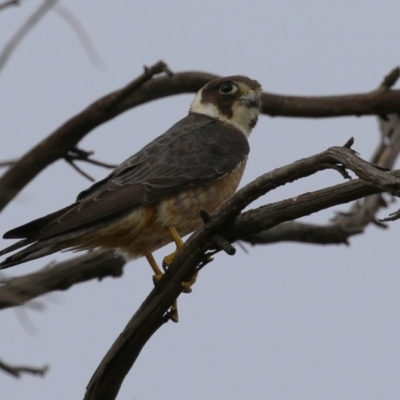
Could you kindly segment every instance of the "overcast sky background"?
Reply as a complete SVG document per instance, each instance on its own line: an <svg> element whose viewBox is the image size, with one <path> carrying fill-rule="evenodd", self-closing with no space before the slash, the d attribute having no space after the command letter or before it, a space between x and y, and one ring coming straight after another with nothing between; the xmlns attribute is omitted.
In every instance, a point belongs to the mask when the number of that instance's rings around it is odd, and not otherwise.
<svg viewBox="0 0 400 400"><path fill-rule="evenodd" d="M193 399L285 399L399 399L400 387L400 271L398 245L400 226L398 221L385 230L370 226L364 235L352 238L350 247L287 244L250 248L247 255L239 248L234 258L220 253L202 272L190 295L181 295L179 302L180 323L167 323L150 340L122 386L118 399ZM283 94L323 95L365 92L377 87L386 73L399 64L400 4L397 0L387 1L215 1L68 1L61 2L80 20L106 67L100 70L89 59L75 33L58 14L52 10L21 43L0 75L0 161L19 157L58 126L99 97L121 87L141 73L142 67L163 59L173 71L199 70L221 75L242 74L258 80L266 91ZM0 398L10 400L35 399L82 399L85 387L105 353L152 287L151 272L144 258L127 264L123 277L78 285L65 292L42 297L46 311L8 310L0 312L0 358L11 363L40 366L47 363L52 367L45 378L25 376L19 381L0 372ZM378 123L374 117L309 120L262 117L250 139L251 154L242 185L267 171L346 142L353 135L356 150L368 160L379 141ZM181 95L140 106L97 128L79 146L94 151L97 159L118 164L186 115L193 95ZM90 183L61 160L40 174L0 215L0 233L70 204ZM271 202L344 181L337 172L325 172L269 194L256 204ZM0 50L41 2L28 0L20 6L0 12ZM7 276L32 272L54 260L68 259L72 254L58 254L5 271ZM305 219L325 224L334 214L333 209ZM83 165L98 180L109 171ZM172 247L154 253L159 261ZM391 210L383 210L379 217L385 217ZM336 208L346 212L349 204ZM1 248L10 244L2 239Z"/></svg>

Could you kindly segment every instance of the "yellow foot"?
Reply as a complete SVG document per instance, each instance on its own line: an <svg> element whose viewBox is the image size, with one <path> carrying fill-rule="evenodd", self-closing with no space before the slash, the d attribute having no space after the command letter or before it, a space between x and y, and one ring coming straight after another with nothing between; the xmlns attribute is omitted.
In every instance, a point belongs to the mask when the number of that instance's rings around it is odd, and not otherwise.
<svg viewBox="0 0 400 400"><path fill-rule="evenodd" d="M181 284L183 293L191 293L192 291L191 287L196 281L198 274L199 273L195 273L190 279L189 281L182 282ZM176 251L164 257L163 262L163 269L165 270L170 266L176 255L179 249L176 250Z"/></svg>
<svg viewBox="0 0 400 400"><path fill-rule="evenodd" d="M178 249L177 250L170 254L164 257L162 265L164 270L166 270L172 263L177 253Z"/></svg>
<svg viewBox="0 0 400 400"><path fill-rule="evenodd" d="M196 282L198 274L198 272L194 273L190 279L190 280L182 282L181 284L183 293L191 293L192 291L192 285Z"/></svg>

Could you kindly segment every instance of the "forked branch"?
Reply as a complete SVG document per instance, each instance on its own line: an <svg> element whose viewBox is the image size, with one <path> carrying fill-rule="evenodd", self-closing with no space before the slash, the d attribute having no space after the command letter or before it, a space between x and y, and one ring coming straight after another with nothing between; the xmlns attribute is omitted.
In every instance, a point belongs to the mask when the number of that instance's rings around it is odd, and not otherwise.
<svg viewBox="0 0 400 400"><path fill-rule="evenodd" d="M115 399L124 378L132 366L146 342L158 328L168 321L168 310L171 304L182 292L181 282L187 281L196 271L203 260L206 253L218 251L212 238L216 235L222 236L231 243L240 239L245 235L253 234L272 227L283 222L295 219L321 210L331 206L351 201L375 193L386 191L397 194L400 189L400 171L396 174L383 171L358 157L351 149L344 147L333 147L322 153L296 162L263 175L239 191L221 206L218 212L210 216L208 222L194 233L180 250L167 272L134 315L101 362L88 385L85 399ZM242 210L253 201L268 192L285 184L310 175L328 168L349 168L361 178L350 182L251 210L241 214Z"/></svg>

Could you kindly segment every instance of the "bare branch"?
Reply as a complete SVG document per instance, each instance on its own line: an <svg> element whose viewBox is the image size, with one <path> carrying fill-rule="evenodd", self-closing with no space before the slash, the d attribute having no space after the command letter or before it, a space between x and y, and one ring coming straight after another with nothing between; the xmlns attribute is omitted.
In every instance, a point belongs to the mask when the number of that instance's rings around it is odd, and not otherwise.
<svg viewBox="0 0 400 400"><path fill-rule="evenodd" d="M83 161L88 163L106 168L110 168L111 169L117 166L109 164L89 158L93 154L93 150L89 152L75 147L72 150L68 151L67 155L64 157L67 163L73 167L79 173L85 177L92 182L96 179L93 178L75 164L75 161Z"/></svg>
<svg viewBox="0 0 400 400"><path fill-rule="evenodd" d="M64 157L66 158L66 162L74 169L80 174L89 180L89 181L94 182L95 180L95 179L80 168L79 166L75 164L73 160L69 159L68 157Z"/></svg>
<svg viewBox="0 0 400 400"><path fill-rule="evenodd" d="M365 198L356 202L347 213L342 213L333 219L334 223L324 226L308 224L297 222L289 222L275 227L269 230L243 238L243 240L253 245L260 244L269 244L284 241L292 241L317 244L349 244L348 240L351 236L363 233L366 226L372 223L380 227L387 227L376 219L377 212L383 207L388 206L380 194L376 194ZM377 150L371 160L372 164L385 168L391 168L393 165L400 151L400 117L396 114L391 114L386 119L380 118L379 120L383 139Z"/></svg>
<svg viewBox="0 0 400 400"><path fill-rule="evenodd" d="M9 167L15 164L18 160L8 160L0 162L0 168L7 167Z"/></svg>
<svg viewBox="0 0 400 400"><path fill-rule="evenodd" d="M69 161L82 161L95 165L110 169L116 168L117 165L105 163L91 158L89 157L95 152L91 151L86 151L75 147L69 151L65 158Z"/></svg>
<svg viewBox="0 0 400 400"><path fill-rule="evenodd" d="M1 360L0 361L0 368L4 371L17 378L20 378L23 373L26 373L36 375L44 376L48 370L49 368L46 364L44 367L40 367L18 366L13 366L8 364Z"/></svg>
<svg viewBox="0 0 400 400"><path fill-rule="evenodd" d="M4 67L12 53L16 48L21 41L27 34L54 5L56 4L57 0L45 0L42 4L28 19L23 25L16 33L6 45L0 55L0 72Z"/></svg>
<svg viewBox="0 0 400 400"><path fill-rule="evenodd" d="M318 244L326 245L331 244L344 244L348 245L348 238L352 235L358 234L363 232L363 229L351 228L347 230L338 224L335 224L324 226L306 223L290 221L283 223L268 230L264 231L244 237L240 239L251 244L251 245L270 244L279 242L290 241L301 243Z"/></svg>
<svg viewBox="0 0 400 400"><path fill-rule="evenodd" d="M82 256L78 257L46 267L34 273L5 280L0 287L0 309L21 305L41 295L57 290L66 290L75 284L94 279L102 279L106 277L120 277L123 272L123 267L126 262L122 257L117 256L111 251L105 252L90 252Z"/></svg>
<svg viewBox="0 0 400 400"><path fill-rule="evenodd" d="M0 11L2 11L6 8L10 6L20 5L20 4L19 0L10 0L8 1L3 2L5 3L0 4Z"/></svg>
<svg viewBox="0 0 400 400"><path fill-rule="evenodd" d="M261 109L263 113L273 116L300 117L313 118L348 116L375 115L382 116L397 112L400 107L400 90L390 90L390 88L398 79L399 68L395 67L385 78L381 85L378 89L368 93L337 96L306 97L298 96L284 96L268 93L263 93Z"/></svg>
<svg viewBox="0 0 400 400"><path fill-rule="evenodd" d="M173 301L183 292L181 283L190 279L208 251L217 251L213 239L217 234L225 238L224 242L234 242L244 237L273 227L280 223L313 213L329 207L385 190L396 191L400 189L400 171L395 174L382 171L359 158L351 149L335 147L317 155L307 158L265 174L240 190L223 204L218 212L208 218L204 214L202 218L208 221L191 236L180 250L164 276L158 283L157 288L152 291L121 333L100 364L88 385L85 399L115 399L124 378L135 361L144 345L158 328L169 320L168 310ZM329 164L336 165L340 164L350 169L367 181L356 180L329 188L251 210L240 215L241 211L250 203L267 192L285 184L312 174L320 170L328 168Z"/></svg>
<svg viewBox="0 0 400 400"><path fill-rule="evenodd" d="M390 89L397 81L400 75L400 69L399 67L395 67L389 74L385 76L380 86L380 88L386 89Z"/></svg>

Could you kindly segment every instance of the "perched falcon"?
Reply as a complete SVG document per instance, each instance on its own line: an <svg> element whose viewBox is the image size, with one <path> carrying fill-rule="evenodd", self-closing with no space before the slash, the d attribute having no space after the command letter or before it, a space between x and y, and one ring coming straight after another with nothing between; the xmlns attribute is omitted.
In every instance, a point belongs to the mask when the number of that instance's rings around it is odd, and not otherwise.
<svg viewBox="0 0 400 400"><path fill-rule="evenodd" d="M76 202L60 210L9 231L4 235L4 239L22 239L0 252L0 255L25 247L1 263L0 268L6 268L63 250L114 249L129 259L146 256L157 276L161 274L151 253L174 240L178 247L183 243L180 238L198 228L202 222L198 212L202 209L212 212L234 193L241 179L249 152L248 137L258 118L261 87L258 82L243 76L231 76L210 81L196 94L188 115L119 166L104 179L96 183L78 195Z"/></svg>

